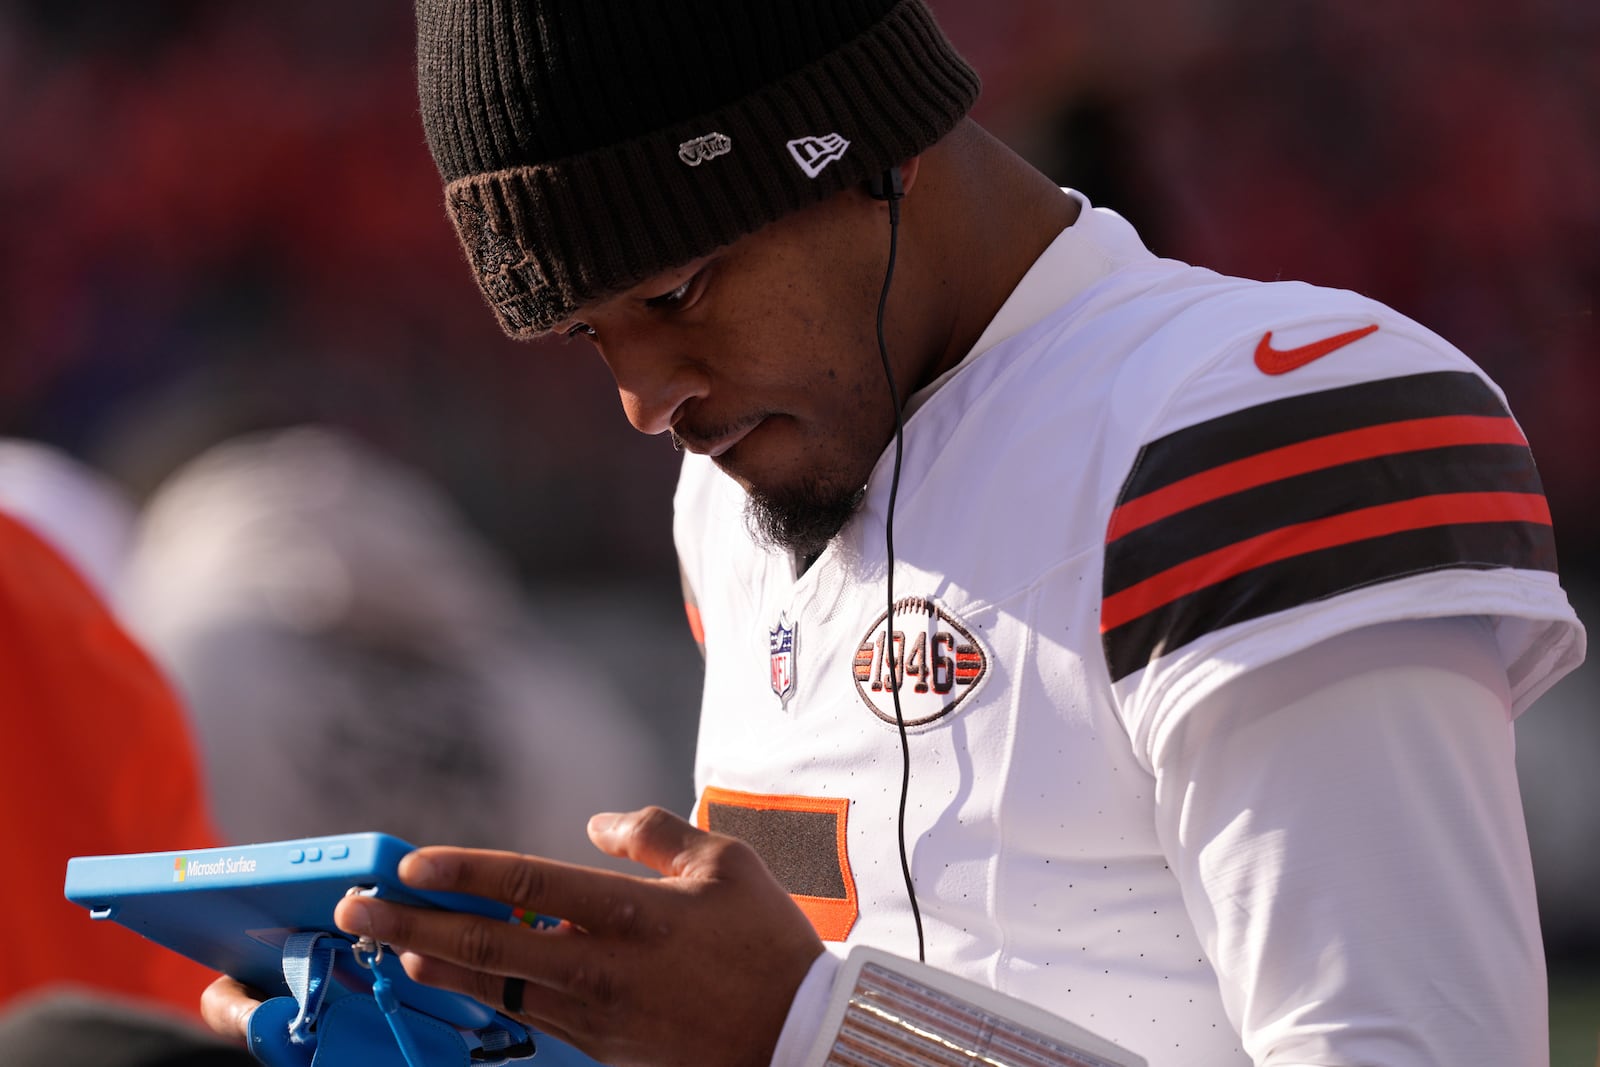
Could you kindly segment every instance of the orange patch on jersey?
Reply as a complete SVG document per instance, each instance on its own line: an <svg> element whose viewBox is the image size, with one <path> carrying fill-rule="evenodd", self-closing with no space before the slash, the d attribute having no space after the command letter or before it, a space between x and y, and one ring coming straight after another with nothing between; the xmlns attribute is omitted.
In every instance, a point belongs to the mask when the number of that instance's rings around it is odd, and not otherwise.
<svg viewBox="0 0 1600 1067"><path fill-rule="evenodd" d="M859 914L858 896L848 857L846 830L850 799L756 794L707 786L696 808L696 823L701 829L736 836L750 844L799 906L824 941L845 941Z"/></svg>

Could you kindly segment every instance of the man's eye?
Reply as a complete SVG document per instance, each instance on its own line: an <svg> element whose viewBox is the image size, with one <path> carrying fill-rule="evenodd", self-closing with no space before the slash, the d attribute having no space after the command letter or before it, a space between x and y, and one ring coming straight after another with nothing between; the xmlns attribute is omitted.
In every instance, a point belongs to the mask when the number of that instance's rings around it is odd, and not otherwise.
<svg viewBox="0 0 1600 1067"><path fill-rule="evenodd" d="M645 305L653 309L670 309L681 303L688 295L698 275L698 274L684 281L681 285L669 292L655 297L649 298L644 301Z"/></svg>

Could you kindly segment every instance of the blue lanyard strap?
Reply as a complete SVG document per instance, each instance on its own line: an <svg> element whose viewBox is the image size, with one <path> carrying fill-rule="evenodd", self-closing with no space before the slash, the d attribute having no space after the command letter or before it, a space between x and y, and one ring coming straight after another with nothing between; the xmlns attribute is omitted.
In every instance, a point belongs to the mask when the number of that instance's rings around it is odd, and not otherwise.
<svg viewBox="0 0 1600 1067"><path fill-rule="evenodd" d="M373 994L404 1058L409 1067L424 1067L423 1055L404 1019L399 999L395 994L389 978L378 968L373 967Z"/></svg>
<svg viewBox="0 0 1600 1067"><path fill-rule="evenodd" d="M303 932L290 935L283 947L283 974L299 1010L289 1026L289 1040L296 1045L314 1045L316 1041L315 1028L331 985L335 946L344 942L321 932Z"/></svg>

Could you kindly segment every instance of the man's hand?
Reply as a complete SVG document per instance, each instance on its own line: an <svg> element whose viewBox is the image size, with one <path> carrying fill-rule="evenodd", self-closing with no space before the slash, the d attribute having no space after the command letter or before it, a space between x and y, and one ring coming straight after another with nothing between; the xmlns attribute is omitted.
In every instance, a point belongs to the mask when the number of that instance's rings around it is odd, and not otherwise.
<svg viewBox="0 0 1600 1067"><path fill-rule="evenodd" d="M517 1017L609 1064L737 1066L768 1064L795 991L823 947L808 921L747 844L726 836L705 833L663 810L650 808L628 814L596 816L589 824L590 837L602 851L644 864L665 877L640 878L501 852L436 847L417 850L400 863L401 879L415 888L474 894L568 920L559 928L539 930L464 914L408 907L361 896L343 899L334 915L338 926L353 934L367 934L398 949L407 972L418 981L462 992L503 1011L508 977L524 980ZM244 994L221 981L208 991L203 1007L214 1028L239 1033Z"/></svg>

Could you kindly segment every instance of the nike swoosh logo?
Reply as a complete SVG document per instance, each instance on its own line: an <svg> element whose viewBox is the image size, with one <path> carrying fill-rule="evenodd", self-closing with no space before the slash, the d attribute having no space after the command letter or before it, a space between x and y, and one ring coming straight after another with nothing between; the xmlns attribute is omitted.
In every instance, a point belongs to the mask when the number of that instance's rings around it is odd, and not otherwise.
<svg viewBox="0 0 1600 1067"><path fill-rule="evenodd" d="M1255 349L1254 358L1257 368L1267 375L1281 375L1297 369L1379 330L1377 323L1369 326L1334 335L1309 344L1281 351L1271 346L1272 331L1266 332Z"/></svg>

